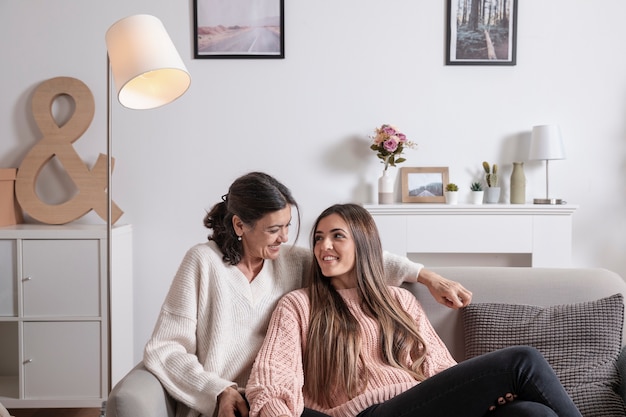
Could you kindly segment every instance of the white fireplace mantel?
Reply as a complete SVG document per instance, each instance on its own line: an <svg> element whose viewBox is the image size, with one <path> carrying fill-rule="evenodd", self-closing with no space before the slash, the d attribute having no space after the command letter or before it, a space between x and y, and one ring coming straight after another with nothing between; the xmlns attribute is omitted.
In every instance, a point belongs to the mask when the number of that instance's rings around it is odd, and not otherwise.
<svg viewBox="0 0 626 417"><path fill-rule="evenodd" d="M404 254L430 266L473 265L489 265L551 267L571 267L572 229L572 217L578 206L570 204L559 205L509 204L457 205L435 204L392 204L388 205L364 205L376 220L384 249L397 254Z"/></svg>

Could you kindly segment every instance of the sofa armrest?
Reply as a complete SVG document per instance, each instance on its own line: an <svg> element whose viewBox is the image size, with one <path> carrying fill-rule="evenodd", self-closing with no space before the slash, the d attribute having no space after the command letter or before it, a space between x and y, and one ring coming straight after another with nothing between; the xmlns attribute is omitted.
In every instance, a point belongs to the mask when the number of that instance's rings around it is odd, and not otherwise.
<svg viewBox="0 0 626 417"><path fill-rule="evenodd" d="M144 367L143 363L140 363L118 382L109 395L106 405L106 417L175 417L175 402L169 395L156 377Z"/></svg>

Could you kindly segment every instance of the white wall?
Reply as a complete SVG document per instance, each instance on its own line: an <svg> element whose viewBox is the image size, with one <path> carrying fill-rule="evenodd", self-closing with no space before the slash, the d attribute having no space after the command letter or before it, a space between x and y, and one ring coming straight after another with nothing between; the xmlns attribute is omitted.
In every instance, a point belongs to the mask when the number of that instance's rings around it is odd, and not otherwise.
<svg viewBox="0 0 626 417"><path fill-rule="evenodd" d="M99 151L105 153L106 54L103 34L115 20L136 13L154 14L163 20L193 77L189 93L167 107L149 111L128 111L114 103L114 153L118 161L114 174L114 199L126 212L120 222L134 224L136 358L139 359L175 270L188 246L204 240L207 233L201 222L205 211L224 194L232 180L249 170L263 170L286 182L302 205L303 225L299 243L304 245L313 219L324 208L334 202L372 202L381 168L366 138L381 123L393 123L420 145L407 153L407 166L449 166L451 178L467 192L484 159L501 165L506 188L512 160L523 160L522 150L533 124L559 123L564 135L568 160L551 163L551 188L555 195L580 206L574 217L574 262L576 266L602 266L626 275L624 252L626 245L626 56L622 53L624 38L621 30L626 2L615 0L588 2L526 0L519 3L517 66L509 67L444 66L445 1L286 0L286 60L193 60L192 3L149 0L90 2L82 0L0 0L0 33L2 56L0 87L0 167L16 167L40 136L29 108L33 90L44 80L58 76L73 76L87 83L96 98L96 114L91 127L74 145L85 161L92 165ZM48 199L62 201L67 194L67 182L52 179L61 169L46 169L40 192ZM529 200L544 193L543 164L526 162ZM80 221L103 223L92 213Z"/></svg>

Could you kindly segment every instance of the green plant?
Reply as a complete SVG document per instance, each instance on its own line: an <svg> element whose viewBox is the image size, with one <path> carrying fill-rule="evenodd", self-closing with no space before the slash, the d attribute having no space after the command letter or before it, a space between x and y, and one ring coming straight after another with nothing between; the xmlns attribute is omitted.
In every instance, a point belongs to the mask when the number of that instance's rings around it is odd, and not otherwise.
<svg viewBox="0 0 626 417"><path fill-rule="evenodd" d="M470 187L471 191L483 191L483 188L481 183L479 182L473 182Z"/></svg>
<svg viewBox="0 0 626 417"><path fill-rule="evenodd" d="M497 176L498 168L497 164L493 164L491 168L488 162L484 161L482 164L484 170L486 174L486 180L488 187L497 187L498 179L498 174Z"/></svg>
<svg viewBox="0 0 626 417"><path fill-rule="evenodd" d="M448 183L446 186L446 191L450 192L454 192L458 191L458 186L456 184L452 183Z"/></svg>

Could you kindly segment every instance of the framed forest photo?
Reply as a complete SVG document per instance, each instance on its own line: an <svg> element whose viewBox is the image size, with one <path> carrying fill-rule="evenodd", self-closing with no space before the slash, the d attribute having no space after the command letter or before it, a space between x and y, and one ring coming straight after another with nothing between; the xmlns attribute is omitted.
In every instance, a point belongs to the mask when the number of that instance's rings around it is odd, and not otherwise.
<svg viewBox="0 0 626 417"><path fill-rule="evenodd" d="M252 2L244 0L194 0L194 58L271 58L280 59L284 58L284 0L259 0Z"/></svg>
<svg viewBox="0 0 626 417"><path fill-rule="evenodd" d="M447 19L447 32L446 65L516 65L517 0L447 0L448 4Z"/></svg>

